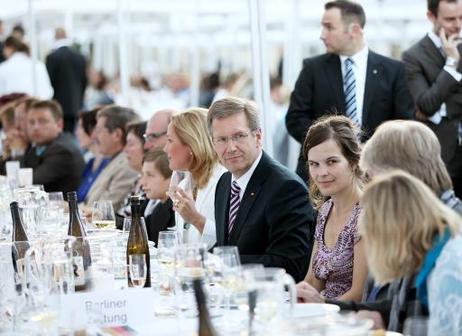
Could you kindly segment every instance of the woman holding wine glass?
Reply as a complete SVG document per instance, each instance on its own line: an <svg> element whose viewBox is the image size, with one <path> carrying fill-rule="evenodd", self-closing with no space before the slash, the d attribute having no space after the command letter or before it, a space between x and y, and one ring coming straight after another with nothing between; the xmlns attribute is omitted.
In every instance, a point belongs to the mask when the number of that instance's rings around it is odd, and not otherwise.
<svg viewBox="0 0 462 336"><path fill-rule="evenodd" d="M192 108L173 115L167 130L167 143L164 149L168 156L169 165L172 170L186 172L185 178L175 187L173 175L169 195L173 202L173 206L176 213L176 228L181 237L183 242L190 243L198 242L205 243L209 249L216 243L215 217L214 213L215 191L217 182L225 170L219 163L210 138L208 134L206 118L207 110L200 108Z"/></svg>

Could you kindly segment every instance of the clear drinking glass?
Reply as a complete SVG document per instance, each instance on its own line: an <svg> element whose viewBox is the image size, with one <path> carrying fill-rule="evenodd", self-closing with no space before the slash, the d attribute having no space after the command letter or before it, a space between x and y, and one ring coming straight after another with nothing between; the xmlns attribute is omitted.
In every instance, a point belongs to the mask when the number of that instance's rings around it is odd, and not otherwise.
<svg viewBox="0 0 462 336"><path fill-rule="evenodd" d="M100 229L115 229L115 216L112 201L106 200L100 200L94 202L92 210L92 224Z"/></svg>
<svg viewBox="0 0 462 336"><path fill-rule="evenodd" d="M129 256L129 269L131 280L135 288L141 288L145 285L147 272L146 259L146 254L134 254Z"/></svg>
<svg viewBox="0 0 462 336"><path fill-rule="evenodd" d="M130 231L131 223L131 218L124 218L123 222L123 226L122 229L123 233L128 235Z"/></svg>

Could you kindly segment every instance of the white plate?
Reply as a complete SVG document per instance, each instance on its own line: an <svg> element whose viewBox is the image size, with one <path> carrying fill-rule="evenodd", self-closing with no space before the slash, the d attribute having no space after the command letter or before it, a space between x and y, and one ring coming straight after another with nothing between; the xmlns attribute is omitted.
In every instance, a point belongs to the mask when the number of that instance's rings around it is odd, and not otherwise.
<svg viewBox="0 0 462 336"><path fill-rule="evenodd" d="M332 304L312 303L298 303L294 305L292 315L293 313L293 317L315 317L327 315L334 314L340 311L340 307L336 305Z"/></svg>

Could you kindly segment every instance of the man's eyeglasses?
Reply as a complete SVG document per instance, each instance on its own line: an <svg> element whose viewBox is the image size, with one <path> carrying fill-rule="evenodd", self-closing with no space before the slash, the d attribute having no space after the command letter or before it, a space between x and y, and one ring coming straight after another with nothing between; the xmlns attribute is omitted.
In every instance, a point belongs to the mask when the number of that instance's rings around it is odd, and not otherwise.
<svg viewBox="0 0 462 336"><path fill-rule="evenodd" d="M212 143L213 142L215 146L223 147L227 145L230 140L234 143L237 144L242 144L249 135L249 133L240 132L232 135L228 137L222 136L224 137L217 137L212 139Z"/></svg>
<svg viewBox="0 0 462 336"><path fill-rule="evenodd" d="M163 132L153 132L148 134L148 133L143 134L143 139L144 137L145 141L153 141L165 135L166 135L167 132L165 131Z"/></svg>

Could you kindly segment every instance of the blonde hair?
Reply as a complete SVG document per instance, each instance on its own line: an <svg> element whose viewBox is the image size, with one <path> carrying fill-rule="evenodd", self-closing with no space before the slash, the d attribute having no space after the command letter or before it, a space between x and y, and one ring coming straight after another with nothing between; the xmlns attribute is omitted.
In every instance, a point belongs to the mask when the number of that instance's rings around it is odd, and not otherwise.
<svg viewBox="0 0 462 336"><path fill-rule="evenodd" d="M366 188L361 200L362 210L359 221L359 232L364 236L367 251L369 267L376 281L385 283L394 279L414 274L422 264L425 255L432 246L435 235L442 234L447 227L453 236L459 229L461 218L454 212L443 204L423 182L409 174L399 169L377 177Z"/></svg>
<svg viewBox="0 0 462 336"><path fill-rule="evenodd" d="M308 155L310 150L314 147L330 139L334 140L341 150L342 154L348 162L353 174L353 183L356 183L361 189L363 185L363 174L359 166L360 155L361 151L360 144L357 137L356 127L350 119L344 116L334 115L329 115L319 118L308 130L302 148L302 155L305 162L307 161L306 168L309 172L309 159ZM314 208L319 209L324 202L329 198L322 195L313 178L309 178L309 196Z"/></svg>
<svg viewBox="0 0 462 336"><path fill-rule="evenodd" d="M381 124L363 148L360 165L365 172L369 168L380 173L393 169L401 169L420 179L432 189L435 194L439 195L443 192L452 188L452 183L445 165L441 157L441 146L436 136L431 129L420 122L407 120L393 120Z"/></svg>
<svg viewBox="0 0 462 336"><path fill-rule="evenodd" d="M172 117L171 124L174 128L175 132L183 144L189 146L192 152L192 161L189 169L196 188L201 189L207 184L213 172L214 167L218 161L217 155L214 149L210 138L207 131L207 110L202 108L191 108L181 112L174 113Z"/></svg>

